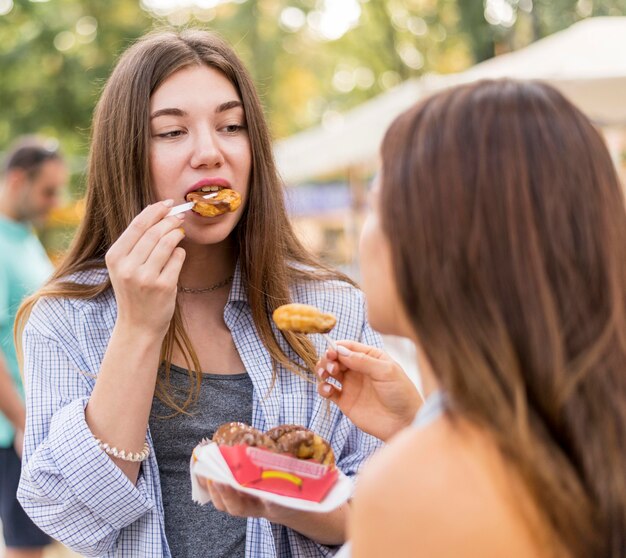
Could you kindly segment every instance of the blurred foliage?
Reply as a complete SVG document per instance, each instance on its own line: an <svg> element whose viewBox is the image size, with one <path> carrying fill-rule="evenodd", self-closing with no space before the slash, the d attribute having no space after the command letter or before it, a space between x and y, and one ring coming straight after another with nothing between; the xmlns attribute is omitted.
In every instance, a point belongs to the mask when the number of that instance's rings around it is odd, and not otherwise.
<svg viewBox="0 0 626 558"><path fill-rule="evenodd" d="M151 12L134 0L0 0L0 13L13 6L0 20L0 151L4 150L14 137L27 132L58 137L65 152L75 159L73 171L81 171L88 146L90 119L98 94L119 53L132 41L150 29L164 25L199 26L218 31L230 41L248 65L258 85L275 136L280 138L323 121L409 78L428 72L458 72L492 54L518 48L591 15L620 15L626 12L626 0L431 0L351 0L360 14L344 31L331 38L322 36L314 27L325 7L350 0L273 0L199 1L169 14Z"/></svg>
<svg viewBox="0 0 626 558"><path fill-rule="evenodd" d="M461 28L468 39L474 60L478 62L500 53L519 49L536 40L568 27L577 21L591 16L626 16L626 0L457 0L461 19Z"/></svg>

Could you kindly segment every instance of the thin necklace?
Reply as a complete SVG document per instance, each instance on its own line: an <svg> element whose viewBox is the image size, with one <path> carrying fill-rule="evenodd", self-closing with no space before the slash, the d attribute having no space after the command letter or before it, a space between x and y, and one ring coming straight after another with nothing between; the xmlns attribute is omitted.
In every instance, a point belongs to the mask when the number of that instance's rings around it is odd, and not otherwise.
<svg viewBox="0 0 626 558"><path fill-rule="evenodd" d="M198 294L211 292L221 288L229 284L233 281L233 274L231 276L213 285L203 288L192 288L184 287L179 285L177 288L178 292L186 293L191 294Z"/></svg>

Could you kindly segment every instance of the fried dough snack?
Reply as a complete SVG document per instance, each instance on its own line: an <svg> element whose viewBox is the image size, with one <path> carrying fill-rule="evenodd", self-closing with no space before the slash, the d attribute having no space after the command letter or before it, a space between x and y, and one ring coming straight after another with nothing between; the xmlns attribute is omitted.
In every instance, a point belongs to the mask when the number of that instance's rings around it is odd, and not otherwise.
<svg viewBox="0 0 626 558"><path fill-rule="evenodd" d="M219 445L232 446L242 444L267 449L271 451L276 451L276 445L274 441L265 434L258 430L250 426L240 422L230 422L222 425L218 428L213 436L213 441Z"/></svg>
<svg viewBox="0 0 626 558"><path fill-rule="evenodd" d="M335 465L334 453L329 443L309 429L298 425L280 425L264 433L248 425L238 422L232 422L221 425L216 431L212 440L219 445L233 446L241 444L264 449L277 453L288 455L299 459L308 460L332 467Z"/></svg>
<svg viewBox="0 0 626 558"><path fill-rule="evenodd" d="M298 425L288 424L284 424L273 428L267 431L266 434L275 442L284 435L291 432L298 431L309 431L306 427Z"/></svg>
<svg viewBox="0 0 626 558"><path fill-rule="evenodd" d="M192 201L196 203L191 210L201 215L208 217L214 217L229 212L234 212L240 206L242 201L239 193L230 189L223 189L218 191L215 197L206 200L203 196L209 194L206 192L191 192L185 197L188 202Z"/></svg>
<svg viewBox="0 0 626 558"><path fill-rule="evenodd" d="M275 441L278 451L281 453L287 454L297 458L311 460L324 465L334 466L335 462L333 451L328 442L310 430L301 426L293 425L281 425L268 431L267 435Z"/></svg>
<svg viewBox="0 0 626 558"><path fill-rule="evenodd" d="M279 329L290 331L297 333L327 333L332 330L336 323L336 318L331 314L322 312L314 306L293 303L281 306L273 312L273 319Z"/></svg>

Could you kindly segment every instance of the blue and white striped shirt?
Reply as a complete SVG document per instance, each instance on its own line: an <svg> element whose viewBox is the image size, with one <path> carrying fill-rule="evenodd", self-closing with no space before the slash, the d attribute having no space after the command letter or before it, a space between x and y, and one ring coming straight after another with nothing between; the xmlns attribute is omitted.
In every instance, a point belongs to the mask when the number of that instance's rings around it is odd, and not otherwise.
<svg viewBox="0 0 626 558"><path fill-rule="evenodd" d="M153 451L142 466L135 486L107 455L98 448L85 420L84 410L94 386L116 319L114 292L110 290L93 300L42 298L34 308L23 335L27 415L22 475L17 497L27 513L40 528L84 556L125 557L171 557L165 534L158 465ZM271 390L271 358L256 332L238 267L223 316L254 386L252 425L262 431L284 423L304 424L331 442L339 469L352 478L381 442L359 430L331 403L329 412L326 402L316 394L315 385L280 367L277 382ZM362 293L342 281L296 285L292 291L292 301L314 305L337 316L337 325L332 334L336 339L354 339L370 345L380 345L380 339L367 324ZM290 529L259 518L250 518L247 525L246 558L332 556L337 549L319 544ZM73 280L94 284L104 281L107 271L101 269L82 273ZM326 349L320 336L310 336L320 354ZM283 348L292 358L295 354L284 344ZM149 430L146 439L153 446Z"/></svg>

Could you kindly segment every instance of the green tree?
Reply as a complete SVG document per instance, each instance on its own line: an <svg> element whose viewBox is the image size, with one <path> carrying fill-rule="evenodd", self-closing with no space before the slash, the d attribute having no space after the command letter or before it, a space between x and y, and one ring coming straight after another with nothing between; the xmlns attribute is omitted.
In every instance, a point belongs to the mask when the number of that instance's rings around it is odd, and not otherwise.
<svg viewBox="0 0 626 558"><path fill-rule="evenodd" d="M25 0L17 0L10 14L0 17L0 98L0 151L16 136L25 133L39 133L58 137L69 154L84 154L87 143L90 119L100 86L110 71L114 55L130 41L140 35L150 23L150 18L134 2L117 2L105 3L94 0L68 0L36 3Z"/></svg>
<svg viewBox="0 0 626 558"><path fill-rule="evenodd" d="M475 0L458 0L458 7L460 15L460 29L467 35L471 48L474 60L477 62L485 60L494 56L494 32L492 28L485 18L484 13L484 6L482 2Z"/></svg>
<svg viewBox="0 0 626 558"><path fill-rule="evenodd" d="M491 57L496 53L518 49L532 42L566 28L580 20L592 16L626 16L626 0L457 0L460 17L460 27L470 43L475 63ZM489 21L489 7L507 4L513 16L511 20L500 22Z"/></svg>
<svg viewBox="0 0 626 558"><path fill-rule="evenodd" d="M241 0L223 3L211 9L189 8L173 13L156 15L141 8L139 0L55 0L43 1L16 0L12 11L0 17L0 152L20 133L39 133L58 137L67 153L76 156L76 168L80 167L87 151L90 119L98 94L118 55L132 40L161 24L202 26L219 32L234 45L247 64L259 88L275 137L283 137L320 122L336 111L344 111L406 79L427 73L459 71L498 52L518 48L591 15L621 15L626 13L626 0L352 0L361 13L348 31L326 38L315 26L324 8L340 2L325 0ZM515 19L504 23L490 21L485 13L491 2L509 4Z"/></svg>

